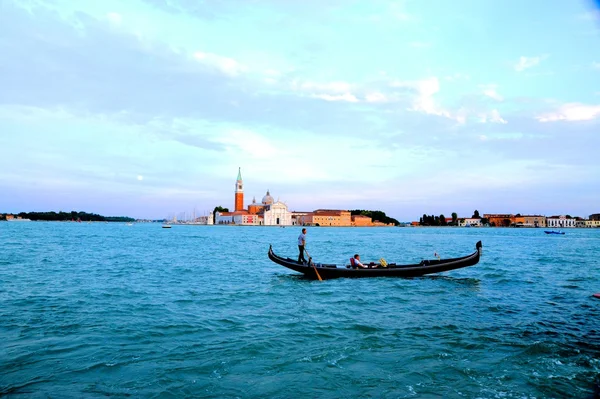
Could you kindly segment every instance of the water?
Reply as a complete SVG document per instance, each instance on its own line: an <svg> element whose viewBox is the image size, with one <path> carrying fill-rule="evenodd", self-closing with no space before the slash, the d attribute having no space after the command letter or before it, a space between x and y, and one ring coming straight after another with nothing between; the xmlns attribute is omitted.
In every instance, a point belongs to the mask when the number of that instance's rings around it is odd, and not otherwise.
<svg viewBox="0 0 600 399"><path fill-rule="evenodd" d="M150 397L159 398L206 397L288 398L292 397L473 398L592 398L594 382L600 373L600 301L590 295L600 291L600 230L571 229L563 236L546 236L541 229L431 228L308 228L308 250L315 261L342 262L358 251L366 262L384 257L389 262L407 263L433 257L434 251L447 258L471 253L477 240L483 241L483 256L479 265L434 276L410 279L387 278L311 281L267 260L268 244L280 255L297 256L296 238L300 228L209 226L178 226L163 230L159 224L0 223L0 396L41 398Z"/></svg>

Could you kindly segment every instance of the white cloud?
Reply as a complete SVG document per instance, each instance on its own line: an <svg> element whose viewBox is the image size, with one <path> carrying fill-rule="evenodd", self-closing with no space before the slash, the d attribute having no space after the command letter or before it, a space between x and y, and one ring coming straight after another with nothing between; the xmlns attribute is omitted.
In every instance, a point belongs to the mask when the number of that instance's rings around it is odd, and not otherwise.
<svg viewBox="0 0 600 399"><path fill-rule="evenodd" d="M521 56L518 62L514 65L514 69L519 72L521 72L532 67L539 65L539 64L542 59L542 57L529 57Z"/></svg>
<svg viewBox="0 0 600 399"><path fill-rule="evenodd" d="M291 85L293 90L299 91L318 92L336 93L340 94L350 92L352 88L352 84L342 81L336 81L323 83L307 81L300 81L294 80Z"/></svg>
<svg viewBox="0 0 600 399"><path fill-rule="evenodd" d="M591 120L600 117L600 105L587 105L579 103L568 103L560 107L556 112L544 114L535 118L541 122L570 121L580 121Z"/></svg>
<svg viewBox="0 0 600 399"><path fill-rule="evenodd" d="M357 102L359 101L355 96L350 93L346 93L337 95L323 94L313 94L313 97L316 98L322 99L328 101L340 101L353 102Z"/></svg>
<svg viewBox="0 0 600 399"><path fill-rule="evenodd" d="M193 56L198 61L203 64L217 69L223 73L230 76L236 76L246 71L247 69L246 67L237 61L231 58L226 57L211 53L201 52L195 52Z"/></svg>
<svg viewBox="0 0 600 399"><path fill-rule="evenodd" d="M291 82L291 90L298 92L307 93L311 97L329 101L359 102L359 100L355 94L352 94L353 87L350 83L342 81L336 81L321 83L322 82L303 81L295 80Z"/></svg>
<svg viewBox="0 0 600 399"><path fill-rule="evenodd" d="M507 124L508 122L503 118L501 116L498 110L496 109L495 109L490 112L491 113L485 114L484 113L481 117L481 121L484 123L490 122L491 123Z"/></svg>
<svg viewBox="0 0 600 399"><path fill-rule="evenodd" d="M116 25L120 25L122 22L122 15L118 13L114 12L110 12L106 14L106 16L110 22Z"/></svg>
<svg viewBox="0 0 600 399"><path fill-rule="evenodd" d="M483 90L483 94L488 97L489 97L498 101L503 101L504 99L501 95L497 93L497 90L496 90L498 86L494 84L491 84L487 85L480 85L479 87Z"/></svg>
<svg viewBox="0 0 600 399"><path fill-rule="evenodd" d="M278 149L271 140L262 135L246 129L239 129L231 129L222 133L214 140L225 145L228 151L238 152L238 151L254 159L268 159L272 158L276 155L282 153L283 149Z"/></svg>
<svg viewBox="0 0 600 399"><path fill-rule="evenodd" d="M458 81L463 80L469 80L470 78L471 77L467 74L457 73L454 74L449 76L445 76L443 79L450 82Z"/></svg>
<svg viewBox="0 0 600 399"><path fill-rule="evenodd" d="M137 178L138 181L141 181L145 178L141 175L138 175Z"/></svg>
<svg viewBox="0 0 600 399"><path fill-rule="evenodd" d="M412 111L419 111L428 114L441 116L459 121L460 123L464 123L464 119L462 116L454 117L446 110L437 105L434 99L434 95L438 92L440 88L438 77L433 77L412 82L393 82L392 87L404 87L414 89L417 93L416 97L413 102Z"/></svg>
<svg viewBox="0 0 600 399"><path fill-rule="evenodd" d="M380 92L370 92L365 95L365 101L369 103L383 103L389 101L389 98L384 94Z"/></svg>

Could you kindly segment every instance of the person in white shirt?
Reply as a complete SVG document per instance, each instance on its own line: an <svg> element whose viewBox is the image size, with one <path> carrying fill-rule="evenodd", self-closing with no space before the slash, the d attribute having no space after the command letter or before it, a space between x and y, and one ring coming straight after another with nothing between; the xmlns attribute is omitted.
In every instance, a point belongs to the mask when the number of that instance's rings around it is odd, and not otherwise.
<svg viewBox="0 0 600 399"><path fill-rule="evenodd" d="M307 232L306 228L302 228L302 232L298 237L298 246L299 250L298 263L307 263L306 258L305 260L304 255L306 240L306 232Z"/></svg>
<svg viewBox="0 0 600 399"><path fill-rule="evenodd" d="M360 267L361 268L369 268L369 267L361 263L359 254L355 254L353 258L353 266L356 268Z"/></svg>

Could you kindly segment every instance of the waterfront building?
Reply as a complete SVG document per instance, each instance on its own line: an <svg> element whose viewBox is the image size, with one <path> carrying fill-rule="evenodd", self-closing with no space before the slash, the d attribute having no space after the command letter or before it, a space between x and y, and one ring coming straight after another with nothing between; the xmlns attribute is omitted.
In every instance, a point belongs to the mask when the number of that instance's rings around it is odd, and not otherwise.
<svg viewBox="0 0 600 399"><path fill-rule="evenodd" d="M584 222L584 226L582 227L591 228L600 228L600 219L596 219L598 220L585 220Z"/></svg>
<svg viewBox="0 0 600 399"><path fill-rule="evenodd" d="M546 218L545 216L537 215L525 215L524 217L523 215L524 221L524 226L527 227L546 227Z"/></svg>
<svg viewBox="0 0 600 399"><path fill-rule="evenodd" d="M282 202L278 201L265 206L263 213L263 221L264 225L271 226L279 225L288 226L292 226L292 213L288 209L287 205Z"/></svg>
<svg viewBox="0 0 600 399"><path fill-rule="evenodd" d="M292 224L295 225L301 225L299 226L307 225L311 225L312 223L312 212L299 212L295 211L291 213L292 220Z"/></svg>
<svg viewBox="0 0 600 399"><path fill-rule="evenodd" d="M468 218L460 218L458 221L458 225L462 227L481 227L481 218L475 218L472 217Z"/></svg>
<svg viewBox="0 0 600 399"><path fill-rule="evenodd" d="M552 228L572 228L576 227L576 219L574 218L568 217L564 215L554 216L548 217L546 221L547 227Z"/></svg>
<svg viewBox="0 0 600 399"><path fill-rule="evenodd" d="M600 221L600 213L595 213L597 214L592 214L589 216L589 220L594 221Z"/></svg>
<svg viewBox="0 0 600 399"><path fill-rule="evenodd" d="M314 211L312 217L312 224L320 226L352 226L351 215L350 211L342 210L333 210L319 209Z"/></svg>
<svg viewBox="0 0 600 399"><path fill-rule="evenodd" d="M204 216L200 216L194 219L194 223L196 224L207 225L213 225L214 223L214 216L212 212L211 211L208 215Z"/></svg>
<svg viewBox="0 0 600 399"><path fill-rule="evenodd" d="M373 223L372 218L365 215L354 215L352 216L351 217L351 221L353 226L360 227L373 226Z"/></svg>
<svg viewBox="0 0 600 399"><path fill-rule="evenodd" d="M514 215L512 214L484 214L483 217L487 219L488 219L489 223L491 226L502 227L509 227L513 222Z"/></svg>

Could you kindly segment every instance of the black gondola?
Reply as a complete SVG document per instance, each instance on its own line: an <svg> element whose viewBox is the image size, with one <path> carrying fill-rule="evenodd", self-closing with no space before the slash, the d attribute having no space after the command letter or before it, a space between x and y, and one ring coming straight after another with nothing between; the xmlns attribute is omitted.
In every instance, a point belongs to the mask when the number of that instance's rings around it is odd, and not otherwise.
<svg viewBox="0 0 600 399"><path fill-rule="evenodd" d="M417 264L398 265L394 263L389 263L385 267L377 263L368 264L369 268L365 269L361 268L351 268L349 264L342 268L334 264L314 263L310 258L308 264L301 264L293 259L280 257L273 252L272 246L269 247L268 256L272 261L290 269L302 273L308 278L317 279L317 274L323 279L329 279L345 277L357 278L358 277L417 277L429 274L443 272L471 266L477 264L480 259L482 247L481 241L476 242L476 251L469 255L457 258L424 260Z"/></svg>

